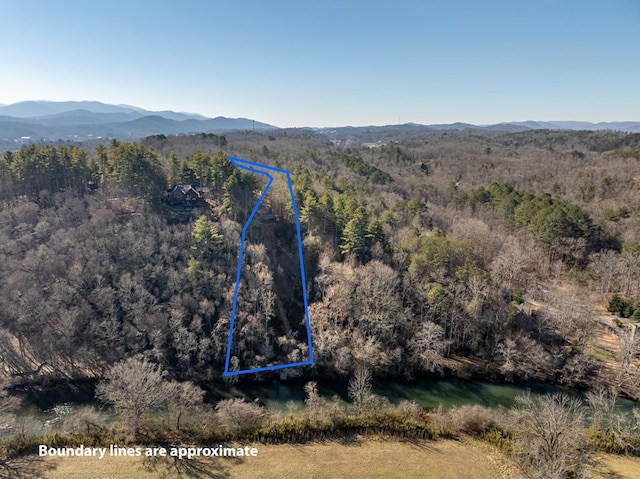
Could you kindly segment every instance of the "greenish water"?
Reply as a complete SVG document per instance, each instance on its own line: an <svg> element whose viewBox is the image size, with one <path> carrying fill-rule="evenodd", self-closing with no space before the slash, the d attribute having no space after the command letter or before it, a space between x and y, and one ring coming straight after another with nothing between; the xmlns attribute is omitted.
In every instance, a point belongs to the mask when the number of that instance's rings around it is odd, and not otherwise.
<svg viewBox="0 0 640 479"><path fill-rule="evenodd" d="M537 395L562 392L581 397L581 393L576 391L551 385L538 383L520 384L493 383L481 381L466 381L458 379L441 379L404 382L395 380L374 382L373 392L389 399L392 403L396 404L403 400L411 400L426 408L451 407L466 405L480 405L493 408L503 406L508 408L514 406L516 396L526 393ZM285 382L276 381L264 383L246 382L230 387L220 384L213 385L208 388L206 400L211 403L224 399L241 397L249 401L257 401L266 407L280 411L287 410L289 403L299 409L304 407L304 385L309 380L294 380ZM77 385L68 385L17 392L25 401L25 413L32 415L57 411L61 406L63 411L85 404L95 404L94 393L95 382L87 382ZM317 382L320 395L329 399L336 396L344 403L348 403L347 382L335 380L319 379ZM629 410L638 403L621 399L618 406L624 410Z"/></svg>
<svg viewBox="0 0 640 479"><path fill-rule="evenodd" d="M493 408L502 406L508 408L513 406L518 395L528 392L533 395L562 392L581 397L579 392L550 385L533 383L520 385L491 383L482 381L467 381L456 379L426 380L409 383L395 380L374 382L373 389L376 394L386 397L391 403L396 404L404 400L411 400L428 409L440 406L449 407L468 405L480 405ZM23 399L23 405L18 415L18 428L30 434L44 434L62 424L66 418L75 413L78 407L86 404L102 407L94 398L96 382L85 382L77 384L60 384L13 391ZM290 408L304 409L304 386L308 379L283 382L277 381L263 383L253 382L246 379L236 387L229 387L219 383L206 387L207 393L205 400L211 405L222 399L239 398L254 401L272 410L286 411ZM344 405L349 403L347 381L318 379L318 391L321 396L330 399L336 395ZM619 399L618 408L627 412L638 403ZM0 437L15 433L12 429L7 429L0 417ZM105 408L111 420L115 417L112 408Z"/></svg>
<svg viewBox="0 0 640 479"><path fill-rule="evenodd" d="M501 406L512 407L515 403L516 396L526 393L537 395L560 392L560 388L550 385L532 383L522 385L500 384L478 381L465 381L454 379L442 380L421 381L413 383L405 383L393 382L378 384L375 389L375 393L388 397L392 403L396 403L402 400L412 400L426 408L435 408L441 405L445 407L452 407L466 405L480 405L493 408Z"/></svg>
<svg viewBox="0 0 640 479"><path fill-rule="evenodd" d="M376 394L386 397L395 405L403 400L411 400L426 408L451 407L466 405L480 405L493 408L503 406L508 408L514 406L516 397L525 393L540 395L561 392L581 396L579 392L547 384L531 383L518 385L502 383L493 383L481 381L467 381L456 379L444 379L440 380L424 380L410 383L397 381L379 381L374 383L373 389ZM242 397L250 401L257 400L265 406L282 411L287 410L287 403L292 402L299 408L304 406L304 381L290 381L286 383L252 384L245 384L240 387L224 389L214 389L210 391L213 400L235 397ZM348 402L347 384L336 381L318 380L318 389L321 396L330 398L336 395L344 402ZM637 403L620 399L619 406L625 410L631 409Z"/></svg>

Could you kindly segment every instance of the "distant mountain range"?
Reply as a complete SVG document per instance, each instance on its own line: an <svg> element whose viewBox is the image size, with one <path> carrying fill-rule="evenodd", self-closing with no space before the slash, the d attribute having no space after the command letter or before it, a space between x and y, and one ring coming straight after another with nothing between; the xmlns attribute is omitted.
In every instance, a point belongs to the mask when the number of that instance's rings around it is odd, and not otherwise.
<svg viewBox="0 0 640 479"><path fill-rule="evenodd" d="M222 117L210 118L198 114L169 111L150 111L130 105L114 105L91 101L50 102L46 101L26 101L9 105L0 106L0 140L40 139L57 140L84 140L97 137L126 139L142 137L155 134L182 134L208 132L221 133L237 130L265 130L277 128L268 124L244 118L235 119Z"/></svg>
<svg viewBox="0 0 640 479"><path fill-rule="evenodd" d="M9 105L0 105L0 143L4 146L34 140L70 140L81 141L94 138L134 139L156 134L170 135L200 133L222 133L241 130L268 130L278 128L272 125L244 118L235 119L222 117L208 118L199 114L168 111L149 111L132 105L115 105L92 101L70 101L62 102L40 101L26 101ZM398 125L356 127L320 128L312 129L330 138L347 138L353 135L401 132L416 130L483 130L509 132L516 132L540 129L563 130L614 130L640 134L640 122L608 122L594 123L575 121L524 121L502 123L490 125L476 125L464 123L422 125L413 123Z"/></svg>
<svg viewBox="0 0 640 479"><path fill-rule="evenodd" d="M511 126L520 127L524 130L542 129L561 130L610 130L634 133L640 133L640 121L614 122L602 122L596 123L576 121L525 121L521 122L516 122L502 123L495 125L486 126L485 128L499 129L501 127L507 127Z"/></svg>
<svg viewBox="0 0 640 479"><path fill-rule="evenodd" d="M601 130L608 130L632 133L640 133L640 122L606 122L594 123L575 121L556 121L552 122L542 121L526 121L522 122L510 122L488 125L476 125L467 123L437 124L426 125L413 123L381 126L345 127L336 127L314 128L313 130L332 139L344 140L357 135L368 140L379 139L375 135L382 135L386 137L395 133L404 133L414 131L479 130L494 131L510 133L544 129L555 130L571 130L575 131L584 130L596 131Z"/></svg>

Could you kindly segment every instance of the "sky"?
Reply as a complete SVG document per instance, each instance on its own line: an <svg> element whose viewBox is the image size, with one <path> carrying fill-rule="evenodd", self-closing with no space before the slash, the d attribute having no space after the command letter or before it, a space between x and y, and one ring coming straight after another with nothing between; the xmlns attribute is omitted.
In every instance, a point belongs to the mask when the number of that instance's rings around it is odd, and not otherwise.
<svg viewBox="0 0 640 479"><path fill-rule="evenodd" d="M124 1L46 0L0 0L0 105L27 100L90 100L133 105L150 110L169 110L198 113L208 116L244 117L283 127L380 125L413 122L425 124L463 122L482 124L525 120L640 121L640 0L313 0Z"/></svg>

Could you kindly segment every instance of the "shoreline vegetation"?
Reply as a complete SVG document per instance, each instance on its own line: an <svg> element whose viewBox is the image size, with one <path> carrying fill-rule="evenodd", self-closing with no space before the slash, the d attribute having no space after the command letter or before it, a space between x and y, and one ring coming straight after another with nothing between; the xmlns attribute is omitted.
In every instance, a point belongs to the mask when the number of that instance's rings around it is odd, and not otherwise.
<svg viewBox="0 0 640 479"><path fill-rule="evenodd" d="M616 397L605 392L588 393L585 401L562 394L533 396L525 394L517 398L517 405L511 409L467 406L426 410L410 400L394 405L371 391L370 374L358 373L349 383L350 405L337 398L329 399L319 396L315 381L305 384L305 406L302 410L292 405L287 412L278 412L241 399L221 400L213 407L196 400L189 404L174 402L174 398L168 397L143 410L133 410L115 402L116 418L92 406L84 406L65 416L44 435L30 435L27 430L2 441L0 469L18 474L28 464L37 465L42 459L36 455L39 449L58 448L148 448L204 447L253 444L262 445L298 445L303 448L315 444L358 444L381 440L402 444L419 444L426 448L448 441L463 442L470 440L494 449L506 463L532 477L564 477L568 474L577 477L605 464L598 458L605 454L640 458L640 410L622 411L615 408ZM188 468L187 459L144 458L169 467ZM148 382L143 386L147 394L154 394ZM164 387L172 383L164 380Z"/></svg>
<svg viewBox="0 0 640 479"><path fill-rule="evenodd" d="M121 415L115 420L96 408L86 406L62 418L50 433L38 436L25 434L2 441L0 468L9 477L36 477L22 474L42 466L42 459L36 455L39 448L63 448L67 447L106 448L115 445L120 448L171 447L254 446L264 455L264 446L287 445L304 449L323 448L335 443L334 454L341 446L344 453L352 454L344 449L373 443L394 445L388 447L405 448L402 444L424 450L463 447L471 442L476 451L483 448L485 453L507 465L510 472L523 471L530 478L540 471L540 477L562 477L608 466L614 456L639 458L640 442L637 434L640 418L637 410L625 413L615 410L615 397L603 393L589 395L587 403L559 394L534 397L525 395L519 397L517 406L512 409L471 406L426 410L409 401L394 406L367 390L350 405L319 397L312 381L306 385L306 408L277 412L240 399L220 401L214 408L201 405L192 405L178 429L177 411L168 409L166 404L141 418L135 431L133 423L124 421ZM209 458L199 458L190 464L191 460L173 458L143 457L146 467L188 469L196 464L208 464ZM55 473L55 467L47 457L45 461ZM554 470L562 471L562 475L552 476ZM505 475L504 469L498 477L520 477ZM246 465L253 458L245 458Z"/></svg>

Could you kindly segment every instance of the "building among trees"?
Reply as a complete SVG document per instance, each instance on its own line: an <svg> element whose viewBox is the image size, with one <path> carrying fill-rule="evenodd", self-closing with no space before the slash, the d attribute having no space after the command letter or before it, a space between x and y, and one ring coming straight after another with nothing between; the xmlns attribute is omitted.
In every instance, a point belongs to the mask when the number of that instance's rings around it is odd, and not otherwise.
<svg viewBox="0 0 640 479"><path fill-rule="evenodd" d="M172 206L197 207L205 205L205 203L202 192L198 191L193 185L182 185L174 184L172 187L167 189L165 198L168 204Z"/></svg>

